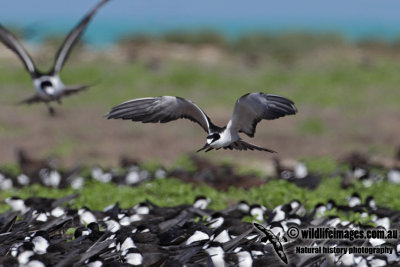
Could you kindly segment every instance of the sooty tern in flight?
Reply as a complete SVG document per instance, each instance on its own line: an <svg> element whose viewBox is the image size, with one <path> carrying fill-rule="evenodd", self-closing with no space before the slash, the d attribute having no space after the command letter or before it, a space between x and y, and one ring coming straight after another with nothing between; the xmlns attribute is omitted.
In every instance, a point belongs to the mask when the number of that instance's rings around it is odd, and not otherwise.
<svg viewBox="0 0 400 267"><path fill-rule="evenodd" d="M232 116L227 126L222 128L213 124L210 119L196 104L189 100L180 97L168 96L141 98L131 100L118 105L112 108L110 112L104 116L108 119L120 119L136 121L140 121L144 123L154 123L159 122L164 123L182 118L188 119L197 123L208 133L207 142L198 152L207 148L206 152L215 149L217 150L221 148L227 149L246 150L257 150L275 153L273 150L257 146L246 142L241 139L238 133L242 132L246 134L250 137L254 136L257 123L264 119L269 120L276 119L283 116L296 114L297 110L292 101L284 97L276 95L260 93L249 93L239 98L236 102Z"/></svg>
<svg viewBox="0 0 400 267"><path fill-rule="evenodd" d="M61 104L60 98L78 92L89 87L89 85L65 86L59 76L59 74L65 63L73 47L79 39L93 16L101 6L110 0L103 0L97 4L70 32L57 52L54 64L51 70L45 73L39 71L36 67L33 60L27 51L11 32L6 29L0 24L0 40L21 59L26 69L31 76L36 92L36 94L31 97L20 102L21 103L30 104L42 102L47 104L50 114L54 115L54 110L49 104L50 101L56 101Z"/></svg>

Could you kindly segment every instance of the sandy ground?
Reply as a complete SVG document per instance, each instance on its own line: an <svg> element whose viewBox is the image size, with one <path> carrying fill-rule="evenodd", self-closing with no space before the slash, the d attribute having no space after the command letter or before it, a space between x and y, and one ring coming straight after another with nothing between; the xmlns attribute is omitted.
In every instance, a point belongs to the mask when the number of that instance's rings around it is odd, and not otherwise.
<svg viewBox="0 0 400 267"><path fill-rule="evenodd" d="M0 142L0 164L14 162L16 148L23 148L33 157L39 158L56 155L60 158L62 165L71 166L78 163L92 164L115 165L122 154L141 160L156 160L164 164L174 162L180 155L193 153L204 144L206 135L196 124L183 120L161 125L136 123L119 120L107 120L102 117L108 110L78 108L74 109L65 105L57 109L56 117L50 117L44 105L37 105L29 107L20 107L4 106L0 108L0 122L2 126ZM399 134L400 113L387 111L380 113L372 110L358 116L343 117L339 110L315 110L305 107L301 111L298 115L271 121L263 121L258 126L255 138L242 137L255 144L273 149L279 152L279 156L285 159L295 159L307 157L332 156L338 158L352 151L368 151L387 156L394 152L395 147L400 144ZM245 152L220 150L199 154L209 158L222 161L231 160L238 162L246 167L258 167L268 171L273 155L265 152ZM315 135L301 133L298 129L301 122L311 115L316 113L324 121L326 129L324 133ZM222 125L228 121L231 110L210 110L209 115L218 124Z"/></svg>

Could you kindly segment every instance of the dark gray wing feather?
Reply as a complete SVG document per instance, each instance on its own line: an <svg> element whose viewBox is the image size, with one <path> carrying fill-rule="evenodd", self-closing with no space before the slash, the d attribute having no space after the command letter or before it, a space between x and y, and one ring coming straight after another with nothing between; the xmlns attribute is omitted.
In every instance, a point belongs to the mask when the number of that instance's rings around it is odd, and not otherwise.
<svg viewBox="0 0 400 267"><path fill-rule="evenodd" d="M224 147L224 149L228 149L233 150L231 149L240 150L253 150L264 151L272 153L277 153L276 151L266 148L260 147L250 143L248 143L240 139L239 141L234 142L228 146Z"/></svg>
<svg viewBox="0 0 400 267"><path fill-rule="evenodd" d="M49 102L47 101L41 97L39 96L41 95L35 94L33 95L32 96L17 103L15 103L19 105L22 104L32 104L44 102Z"/></svg>
<svg viewBox="0 0 400 267"><path fill-rule="evenodd" d="M64 88L63 92L63 96L69 96L69 95L78 93L90 87L92 85L78 85L76 86L69 86L65 88Z"/></svg>
<svg viewBox="0 0 400 267"><path fill-rule="evenodd" d="M264 151L272 153L278 153L275 151L270 149L257 146L253 144L249 143L246 142L241 139L238 139L240 140L234 142L227 146L215 149L217 150L218 150L222 148L224 149L235 150L240 150L238 151L247 150L252 150ZM215 148L208 146L206 146L201 149L196 152L198 152L204 149L206 149L205 152L208 152L214 149Z"/></svg>
<svg viewBox="0 0 400 267"><path fill-rule="evenodd" d="M21 59L25 66L25 67L30 74L33 78L38 76L40 74L36 69L35 65L30 55L29 54L22 45L11 32L10 32L1 25L0 26L0 40Z"/></svg>
<svg viewBox="0 0 400 267"><path fill-rule="evenodd" d="M60 72L70 53L70 52L75 44L79 39L90 21L92 17L97 11L99 8L110 0L103 0L97 4L79 23L68 35L65 39L63 43L57 53L54 65L52 71L50 72L51 76Z"/></svg>
<svg viewBox="0 0 400 267"><path fill-rule="evenodd" d="M183 118L185 118L197 123L208 133L210 133L210 128L211 122L205 113L195 104L191 101L183 98L171 96L161 96L161 97L133 99L113 107L110 112L105 115L106 118L111 119L120 119L136 121L140 121L144 123L158 123L156 122L164 123Z"/></svg>
<svg viewBox="0 0 400 267"><path fill-rule="evenodd" d="M291 100L281 96L261 93L251 93L245 95L238 99L235 105L232 117L228 125L231 130L238 132L243 132L252 138L255 132L256 126L262 119L271 120L279 118L288 115L293 115L297 113L297 110L294 104Z"/></svg>

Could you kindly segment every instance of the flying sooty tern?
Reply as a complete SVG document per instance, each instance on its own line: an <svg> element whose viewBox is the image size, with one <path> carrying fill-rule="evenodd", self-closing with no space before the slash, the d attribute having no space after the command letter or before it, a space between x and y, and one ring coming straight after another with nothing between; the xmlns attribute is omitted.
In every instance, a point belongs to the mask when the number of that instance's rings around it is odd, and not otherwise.
<svg viewBox="0 0 400 267"><path fill-rule="evenodd" d="M217 149L257 150L277 153L270 149L257 146L246 142L241 139L238 133L242 132L250 137L254 136L257 123L264 119L269 120L276 119L283 116L296 114L297 110L292 101L284 97L276 95L260 93L249 93L239 98L236 102L232 116L227 126L221 128L213 124L210 119L196 104L189 100L180 97L168 96L141 98L131 100L120 104L112 108L110 112L104 116L108 119L120 119L136 121L140 121L144 123L154 123L159 122L164 123L182 118L185 118L197 123L208 133L207 142L198 152L206 149L207 152L213 149Z"/></svg>
<svg viewBox="0 0 400 267"><path fill-rule="evenodd" d="M21 59L26 69L31 76L36 92L36 94L31 97L20 102L22 104L30 104L44 102L48 107L50 114L54 116L54 109L49 104L50 101L56 101L61 104L61 98L68 95L80 92L91 85L86 85L68 86L64 85L59 76L59 74L63 67L73 47L82 35L92 17L100 7L110 0L102 0L72 29L57 52L54 64L51 70L45 73L42 72L37 69L32 58L20 42L16 38L13 34L6 29L0 24L0 40Z"/></svg>

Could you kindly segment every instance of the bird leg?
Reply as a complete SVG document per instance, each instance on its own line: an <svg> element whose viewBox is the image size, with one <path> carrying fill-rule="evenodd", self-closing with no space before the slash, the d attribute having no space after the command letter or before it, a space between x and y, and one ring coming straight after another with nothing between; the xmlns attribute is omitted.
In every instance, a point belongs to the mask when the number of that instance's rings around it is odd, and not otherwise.
<svg viewBox="0 0 400 267"><path fill-rule="evenodd" d="M46 103L48 110L51 116L54 116L55 115L55 111L53 107L48 103Z"/></svg>

